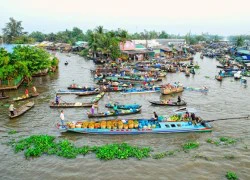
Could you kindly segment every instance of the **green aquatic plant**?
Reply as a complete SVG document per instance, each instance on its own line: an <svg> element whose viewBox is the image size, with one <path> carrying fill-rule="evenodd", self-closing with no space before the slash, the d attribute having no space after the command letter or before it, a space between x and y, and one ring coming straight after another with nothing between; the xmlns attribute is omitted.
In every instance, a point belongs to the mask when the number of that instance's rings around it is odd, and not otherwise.
<svg viewBox="0 0 250 180"><path fill-rule="evenodd" d="M176 151L173 150L169 151L155 154L152 155L153 160L154 159L160 159L164 158L168 156L174 156Z"/></svg>
<svg viewBox="0 0 250 180"><path fill-rule="evenodd" d="M77 147L74 144L67 140L62 140L58 142L55 142L55 137L46 135L34 135L27 138L16 141L18 142L12 141L11 143L13 146L16 153L23 151L26 158L34 157L38 157L44 154L51 155L55 155L66 158L76 158L78 154L85 155L91 152L95 153L97 158L105 160L111 160L116 158L119 159L127 159L130 157L134 157L140 160L140 159L145 158L150 156L151 149L148 147L139 148L141 147L132 146L125 143L117 144L109 144L102 146L95 146L91 147L87 146Z"/></svg>
<svg viewBox="0 0 250 180"><path fill-rule="evenodd" d="M189 142L188 142L183 145L182 146L182 147L184 151L197 148L199 147L199 142L191 141Z"/></svg>
<svg viewBox="0 0 250 180"><path fill-rule="evenodd" d="M127 159L130 157L134 157L140 160L143 158L149 157L150 148L146 147L147 148L141 148L133 146L131 146L126 143L121 143L123 144L110 144L98 147L95 147L94 150L96 154L96 157L105 160L109 160L117 158L118 159Z"/></svg>
<svg viewBox="0 0 250 180"><path fill-rule="evenodd" d="M7 133L11 135L14 134L19 133L15 130L11 130Z"/></svg>
<svg viewBox="0 0 250 180"><path fill-rule="evenodd" d="M202 159L209 161L212 161L212 159L204 155L200 154L196 154L196 155L192 157Z"/></svg>
<svg viewBox="0 0 250 180"><path fill-rule="evenodd" d="M229 155L224 155L224 158L230 160L235 159L235 156L231 154L227 154Z"/></svg>
<svg viewBox="0 0 250 180"><path fill-rule="evenodd" d="M238 141L237 140L232 138L226 137L220 137L220 141L225 143L226 144L234 144Z"/></svg>
<svg viewBox="0 0 250 180"><path fill-rule="evenodd" d="M238 141L236 139L228 137L220 137L219 140L214 140L210 138L207 139L206 142L211 144L220 145L222 144L227 145L234 144Z"/></svg>
<svg viewBox="0 0 250 180"><path fill-rule="evenodd" d="M236 173L232 171L228 171L225 176L227 176L225 177L229 180L238 180L239 179Z"/></svg>

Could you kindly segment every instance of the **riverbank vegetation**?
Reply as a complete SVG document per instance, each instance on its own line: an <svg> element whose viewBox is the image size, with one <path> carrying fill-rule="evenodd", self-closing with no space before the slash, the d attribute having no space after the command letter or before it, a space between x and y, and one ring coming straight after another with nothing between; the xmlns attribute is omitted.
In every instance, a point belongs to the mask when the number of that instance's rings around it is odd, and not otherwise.
<svg viewBox="0 0 250 180"><path fill-rule="evenodd" d="M4 81L5 80L12 80L18 77L26 78L29 79L35 74L53 67L56 67L58 64L58 59L54 57L52 57L49 53L42 49L30 46L21 46L19 45L14 48L12 53L8 53L4 48L0 48L0 79Z"/></svg>

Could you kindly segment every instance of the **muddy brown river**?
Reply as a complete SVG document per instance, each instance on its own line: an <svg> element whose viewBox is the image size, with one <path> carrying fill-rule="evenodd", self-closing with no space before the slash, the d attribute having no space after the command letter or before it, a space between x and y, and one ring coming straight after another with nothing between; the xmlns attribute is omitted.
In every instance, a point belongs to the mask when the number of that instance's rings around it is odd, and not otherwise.
<svg viewBox="0 0 250 180"><path fill-rule="evenodd" d="M34 99L35 107L19 118L12 120L8 119L8 102L0 101L0 173L0 180L33 179L120 179L167 179L171 180L182 179L197 179L201 180L212 179L225 179L226 171L235 171L240 179L250 179L250 120L240 119L212 122L213 129L211 133L148 134L144 135L85 135L73 133L60 133L55 126L59 121L59 109L50 109L49 102L55 98L55 90L64 89L72 83L93 85L93 77L90 72L95 66L92 62L76 55L70 55L59 53L57 55L60 60L58 72L47 76L34 78L34 84L41 95ZM206 120L249 115L250 105L249 101L250 93L249 87L243 87L240 82L230 78L225 78L221 83L213 78L220 71L215 67L219 63L214 59L205 58L201 60L198 53L194 58L194 62L198 62L200 69L196 71L196 75L187 77L181 72L170 74L164 79L164 83L179 81L185 86L198 87L205 86L209 88L209 92L205 94L200 92L185 91L181 94L183 99L188 103L188 107L196 108L202 118ZM151 147L154 151L153 153L158 153L170 150L181 149L181 145L188 141L192 140L200 142L200 147L186 152L181 151L172 156L157 160L150 158L139 160L135 159L103 161L96 158L94 154L83 156L79 155L76 159L67 159L55 156L47 156L26 160L22 151L16 154L11 147L4 144L12 139L17 139L34 134L47 134L71 140L77 145L101 145L109 143L124 142L134 145ZM177 95L169 96L163 96L159 93L123 95L119 93L110 93L111 99L121 103L137 103L142 105L142 113L129 116L123 118L150 118L155 110L160 115L170 114L176 108L152 106L148 100L170 99L177 99ZM91 108L77 108L75 109L65 109L65 120L74 121L88 119L86 113ZM222 145L218 146L205 142L209 138L217 139L222 136L236 138L238 142L234 145ZM69 102L78 102L87 101L92 97L77 97L73 95L63 95L62 100ZM24 93L25 85L17 89L6 94L14 97ZM99 111L105 111L104 105L109 99L105 96L99 103ZM11 130L15 130L19 132L12 135L7 133ZM69 62L68 66L63 65L65 61ZM234 158L225 158L230 156Z"/></svg>

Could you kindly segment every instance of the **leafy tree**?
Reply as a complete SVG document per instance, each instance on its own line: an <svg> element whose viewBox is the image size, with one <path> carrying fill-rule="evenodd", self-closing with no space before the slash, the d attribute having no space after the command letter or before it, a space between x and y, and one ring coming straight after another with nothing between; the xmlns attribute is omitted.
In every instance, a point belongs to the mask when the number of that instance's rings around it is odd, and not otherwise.
<svg viewBox="0 0 250 180"><path fill-rule="evenodd" d="M242 36L240 36L236 38L236 46L238 47L242 47L244 44L244 40Z"/></svg>
<svg viewBox="0 0 250 180"><path fill-rule="evenodd" d="M1 30L3 30L3 34L5 38L5 40L7 43L11 43L13 39L22 35L23 35L23 29L22 24L21 26L22 21L17 21L13 18L12 17L8 20L10 20L10 22L6 23L6 27Z"/></svg>
<svg viewBox="0 0 250 180"><path fill-rule="evenodd" d="M45 40L46 36L46 35L41 32L37 31L33 32L28 36L31 38L35 39L36 42L41 42Z"/></svg>

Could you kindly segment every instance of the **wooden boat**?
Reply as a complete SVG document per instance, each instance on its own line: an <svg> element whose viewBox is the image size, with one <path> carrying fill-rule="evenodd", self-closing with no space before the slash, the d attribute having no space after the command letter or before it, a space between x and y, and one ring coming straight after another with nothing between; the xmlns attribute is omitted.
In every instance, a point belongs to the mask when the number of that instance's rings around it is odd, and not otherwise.
<svg viewBox="0 0 250 180"><path fill-rule="evenodd" d="M90 91L80 90L59 90L55 93L58 94L80 94L86 92L93 93L94 92L98 92L98 90L94 91Z"/></svg>
<svg viewBox="0 0 250 180"><path fill-rule="evenodd" d="M120 116L134 114L138 113L142 110L140 109L133 109L129 110L118 110L118 113L114 112L115 111L109 112L109 111L104 113L90 114L89 112L88 117L90 118L99 117L103 117L116 116Z"/></svg>
<svg viewBox="0 0 250 180"><path fill-rule="evenodd" d="M81 86L76 84L72 84L66 89L77 90L92 91L93 91L98 87L94 87L90 86L92 87L86 86Z"/></svg>
<svg viewBox="0 0 250 180"><path fill-rule="evenodd" d="M184 90L192 91L203 92L208 92L208 88L204 87L205 88L198 88L188 87L184 87Z"/></svg>
<svg viewBox="0 0 250 180"><path fill-rule="evenodd" d="M214 77L216 78L215 79L219 81L222 81L223 77L219 75L218 75Z"/></svg>
<svg viewBox="0 0 250 180"><path fill-rule="evenodd" d="M0 100L7 99L10 97L8 96L0 96Z"/></svg>
<svg viewBox="0 0 250 180"><path fill-rule="evenodd" d="M62 132L74 132L86 134L93 134L114 135L145 134L153 133L157 134L168 133L173 133L196 132L212 132L212 126L207 122L202 122L195 125L189 122L161 122L149 119L141 119L139 120L125 120L125 122L121 120L111 120L105 121L89 122L83 121L85 122L70 123L66 126L58 125L58 129Z"/></svg>
<svg viewBox="0 0 250 180"><path fill-rule="evenodd" d="M70 108L85 107L90 107L94 104L92 103L82 103L78 102L74 103L67 103L65 102L57 104L54 102L50 102L50 107L53 108Z"/></svg>
<svg viewBox="0 0 250 180"><path fill-rule="evenodd" d="M153 89L154 88L144 89L146 88L138 89L134 88L130 89L127 89L120 93L123 94L136 94L147 93L151 93L160 92L160 87L156 87Z"/></svg>
<svg viewBox="0 0 250 180"><path fill-rule="evenodd" d="M34 107L34 102L29 102L25 104L20 107L15 109L14 114L14 116L12 116L9 114L10 119L11 118L15 118L23 114L29 110L33 107Z"/></svg>
<svg viewBox="0 0 250 180"><path fill-rule="evenodd" d="M85 92L81 92L75 93L75 95L80 96L86 96L95 95L100 93L100 91L87 91Z"/></svg>
<svg viewBox="0 0 250 180"><path fill-rule="evenodd" d="M101 93L96 96L96 97L91 100L91 103L97 103L105 94L105 92L101 92Z"/></svg>
<svg viewBox="0 0 250 180"><path fill-rule="evenodd" d="M141 108L141 105L137 104L117 104L117 108L120 109L130 110L131 109L137 109ZM109 103L104 105L106 106L105 107L109 108L113 108L114 106L114 104Z"/></svg>
<svg viewBox="0 0 250 180"><path fill-rule="evenodd" d="M183 86L180 86L176 87L167 87L161 88L161 93L164 95L169 95L170 94L182 92L184 90Z"/></svg>
<svg viewBox="0 0 250 180"><path fill-rule="evenodd" d="M35 94L32 94L27 97L24 95L21 97L13 98L12 100L16 102L17 101L21 101L25 100L39 96L39 93Z"/></svg>
<svg viewBox="0 0 250 180"><path fill-rule="evenodd" d="M162 101L149 101L152 105L156 105L167 106L185 106L187 103L184 101L178 102L174 102L170 103Z"/></svg>

